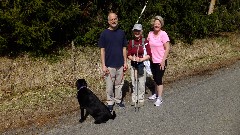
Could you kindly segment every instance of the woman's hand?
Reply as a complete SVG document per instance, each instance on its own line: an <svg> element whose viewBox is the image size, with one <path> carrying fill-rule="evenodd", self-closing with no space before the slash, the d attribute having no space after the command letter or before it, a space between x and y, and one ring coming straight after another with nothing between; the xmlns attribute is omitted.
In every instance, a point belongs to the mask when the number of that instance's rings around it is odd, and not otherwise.
<svg viewBox="0 0 240 135"><path fill-rule="evenodd" d="M165 60L161 62L160 65L160 70L164 70L165 68Z"/></svg>

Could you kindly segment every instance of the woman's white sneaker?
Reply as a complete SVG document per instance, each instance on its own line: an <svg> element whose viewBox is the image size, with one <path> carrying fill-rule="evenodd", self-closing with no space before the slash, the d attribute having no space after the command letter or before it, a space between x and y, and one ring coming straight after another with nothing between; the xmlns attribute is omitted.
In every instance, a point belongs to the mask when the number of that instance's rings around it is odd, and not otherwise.
<svg viewBox="0 0 240 135"><path fill-rule="evenodd" d="M157 98L156 94L151 95L153 96L148 97L149 100L153 100Z"/></svg>
<svg viewBox="0 0 240 135"><path fill-rule="evenodd" d="M158 98L154 104L156 106L160 106L162 104L162 100L159 99Z"/></svg>

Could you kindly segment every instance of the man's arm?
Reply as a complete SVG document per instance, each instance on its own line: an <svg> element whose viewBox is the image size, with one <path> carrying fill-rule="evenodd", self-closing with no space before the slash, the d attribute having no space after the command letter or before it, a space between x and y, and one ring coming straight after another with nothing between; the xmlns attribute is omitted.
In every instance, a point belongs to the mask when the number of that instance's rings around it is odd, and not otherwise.
<svg viewBox="0 0 240 135"><path fill-rule="evenodd" d="M105 48L101 48L100 50L101 58L101 63L102 67L105 66Z"/></svg>
<svg viewBox="0 0 240 135"><path fill-rule="evenodd" d="M127 51L126 47L123 47L123 51L124 63L124 70L125 72L128 68L127 61Z"/></svg>
<svg viewBox="0 0 240 135"><path fill-rule="evenodd" d="M108 72L107 67L105 65L105 48L101 48L100 51L101 57L100 58L101 60L102 70L104 73L105 74L109 73Z"/></svg>

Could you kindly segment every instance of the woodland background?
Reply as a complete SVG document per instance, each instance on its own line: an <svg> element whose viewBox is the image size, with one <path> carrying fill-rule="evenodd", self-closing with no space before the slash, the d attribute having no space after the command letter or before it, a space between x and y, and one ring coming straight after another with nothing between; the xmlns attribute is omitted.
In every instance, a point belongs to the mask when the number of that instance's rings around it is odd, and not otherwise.
<svg viewBox="0 0 240 135"><path fill-rule="evenodd" d="M18 128L34 125L38 127L44 126L49 122L55 125L60 117L64 114L69 114L80 110L76 97L75 81L79 78L85 78L93 91L102 101L106 101L105 84L101 68L100 57L100 53L97 43L101 31L108 27L107 16L109 12L117 12L119 19L120 26L126 33L128 40L133 35L131 30L145 4L145 0L52 0L0 0L0 133L8 130L13 131ZM162 28L169 34L171 41L171 48L168 59L168 68L164 77L164 85L166 86L179 79L183 79L188 76L201 74L232 64L240 59L240 0L216 0L215 8L212 14L208 15L210 0L148 0L147 7L139 22L143 24L145 36L151 30L150 19L157 15L161 15L165 21L165 26ZM124 100L128 106L131 96L131 82L129 70L125 72L124 93ZM154 89L153 80L148 76L147 87L146 91L150 94L150 90Z"/></svg>
<svg viewBox="0 0 240 135"><path fill-rule="evenodd" d="M107 16L109 12L117 12L120 22L120 26L126 33L129 40L131 37L131 29L141 12L141 11L145 4L146 0L61 0L0 0L0 55L14 57L23 54L28 53L34 56L43 56L47 54L52 54L57 52L56 50L66 47L72 40L80 46L96 46L99 35L102 30L108 27L107 20ZM173 44L177 38L187 43L191 43L196 39L214 36L221 32L229 32L238 31L240 28L240 0L217 0L213 14L207 15L208 9L210 4L210 0L149 0L146 9L139 22L143 24L146 34L151 28L149 23L150 19L156 15L161 15L165 21L164 28L168 33Z"/></svg>

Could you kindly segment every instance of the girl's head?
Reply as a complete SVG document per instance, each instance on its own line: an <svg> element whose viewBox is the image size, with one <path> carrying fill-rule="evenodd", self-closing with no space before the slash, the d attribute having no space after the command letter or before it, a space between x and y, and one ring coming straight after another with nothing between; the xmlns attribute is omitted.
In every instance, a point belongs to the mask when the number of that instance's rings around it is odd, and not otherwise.
<svg viewBox="0 0 240 135"><path fill-rule="evenodd" d="M135 37L137 38L141 36L142 36L142 31L143 33L142 26L141 24L135 24L132 30Z"/></svg>

